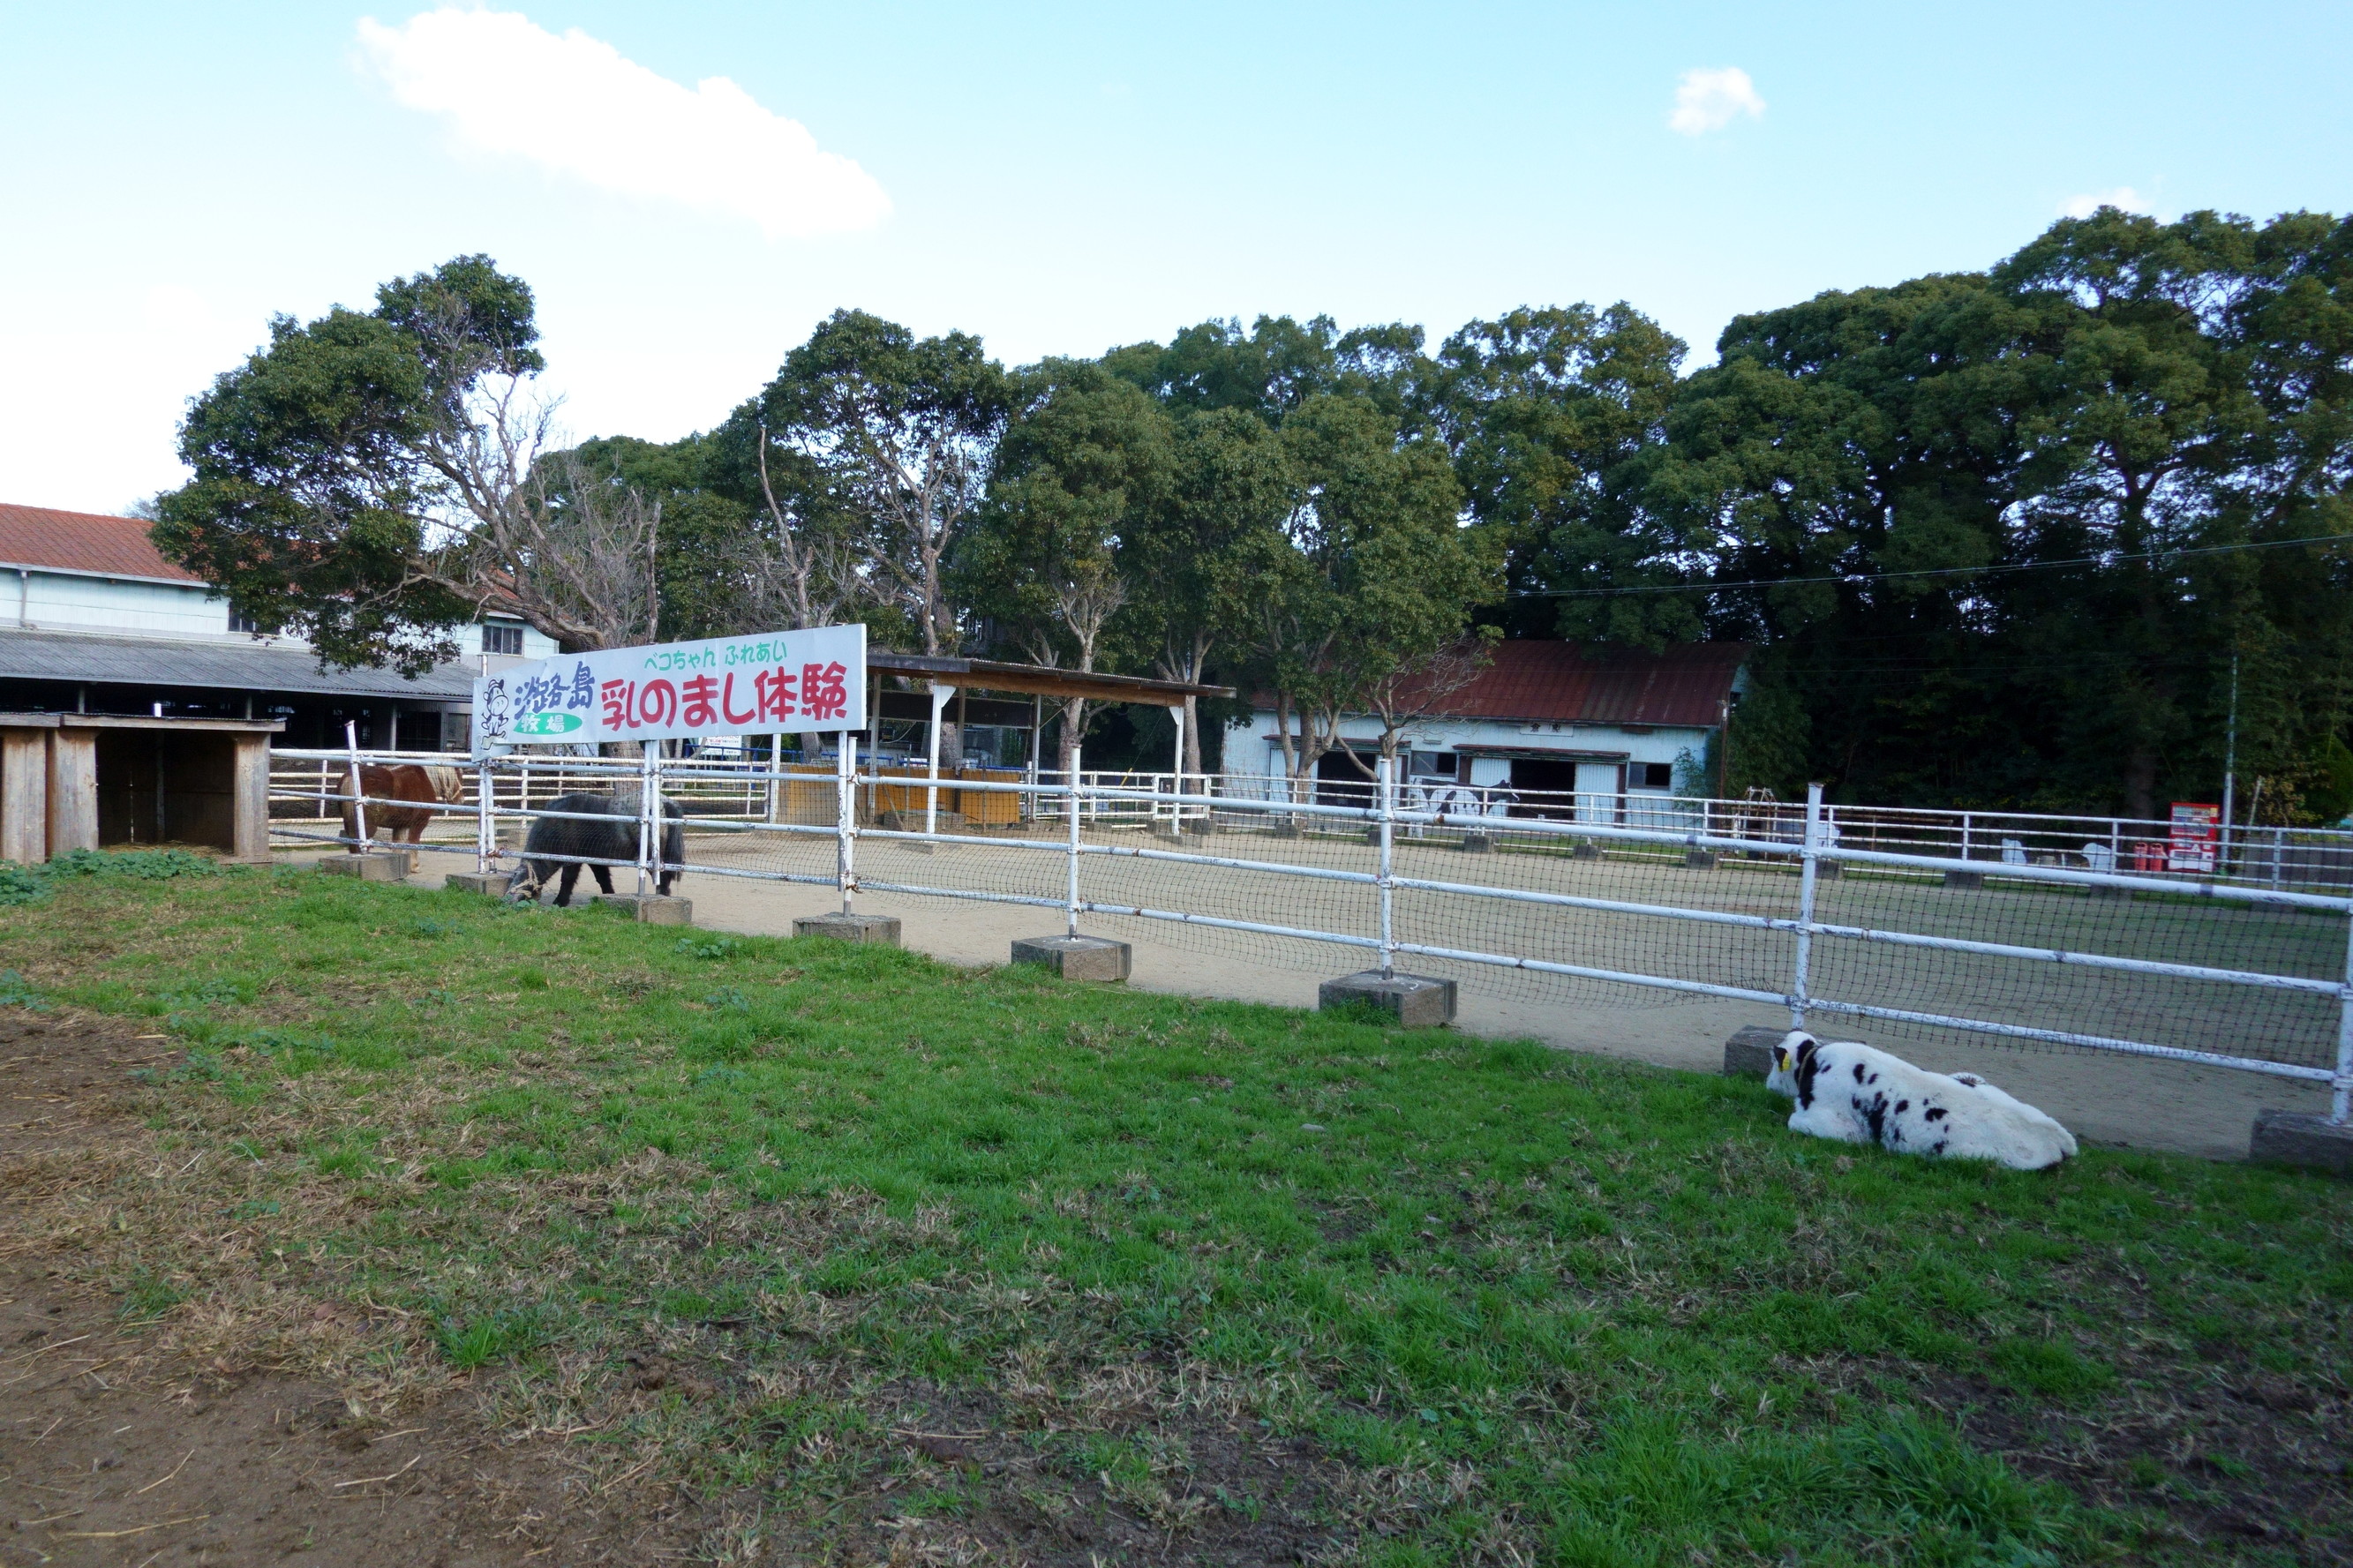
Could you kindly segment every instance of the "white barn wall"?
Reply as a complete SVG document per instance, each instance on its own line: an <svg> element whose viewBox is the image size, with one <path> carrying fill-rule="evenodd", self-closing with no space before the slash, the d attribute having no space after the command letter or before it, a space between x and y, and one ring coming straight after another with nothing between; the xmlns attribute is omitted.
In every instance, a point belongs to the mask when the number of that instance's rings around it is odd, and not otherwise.
<svg viewBox="0 0 2353 1568"><path fill-rule="evenodd" d="M1611 724L1590 721L1544 723L1532 734L1523 721L1505 720L1434 720L1409 727L1399 750L1450 752L1467 746L1500 747L1537 751L1626 752L1629 765L1650 763L1673 765L1684 758L1704 757L1710 731L1703 727L1653 726L1640 733ZM1281 776L1284 770L1280 744L1263 738L1276 731L1274 711L1260 710L1248 720L1229 723L1224 735L1223 772L1230 777ZM1510 758L1473 755L1467 783L1473 785L1500 785L1509 781ZM1377 746L1382 731L1377 720L1345 719L1338 729L1342 740ZM1673 789L1629 785L1628 794L1671 795Z"/></svg>
<svg viewBox="0 0 2353 1568"><path fill-rule="evenodd" d="M244 637L230 630L228 603L203 585L30 568L0 568L0 624L23 626L37 629L172 638ZM559 651L554 641L534 628L524 626L522 659L551 658ZM477 658L482 651L482 626L470 625L457 629L461 658ZM307 646L302 638L283 636L270 640L282 646Z"/></svg>

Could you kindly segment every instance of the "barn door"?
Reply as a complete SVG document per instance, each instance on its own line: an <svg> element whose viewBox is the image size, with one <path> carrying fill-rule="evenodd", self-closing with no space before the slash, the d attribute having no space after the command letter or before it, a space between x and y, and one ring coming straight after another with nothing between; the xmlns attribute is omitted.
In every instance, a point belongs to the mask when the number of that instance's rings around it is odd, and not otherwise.
<svg viewBox="0 0 2353 1568"><path fill-rule="evenodd" d="M1619 807L1618 796L1621 790L1621 770L1620 764L1612 763L1578 762L1576 768L1577 820L1606 824L1615 821Z"/></svg>

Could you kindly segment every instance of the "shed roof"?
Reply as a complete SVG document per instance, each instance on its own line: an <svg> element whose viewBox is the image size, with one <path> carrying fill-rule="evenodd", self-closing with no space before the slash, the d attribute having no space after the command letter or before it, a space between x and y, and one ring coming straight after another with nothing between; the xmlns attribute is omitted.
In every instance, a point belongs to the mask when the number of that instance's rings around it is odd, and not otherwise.
<svg viewBox="0 0 2353 1568"><path fill-rule="evenodd" d="M26 567L200 584L203 579L164 558L148 537L149 522L138 518L88 513L0 503L0 567Z"/></svg>
<svg viewBox="0 0 2353 1568"><path fill-rule="evenodd" d="M1430 717L1514 721L1612 723L1708 729L1720 723L1736 679L1752 651L1751 644L1717 642L1674 645L1656 654L1638 647L1518 638L1493 645L1486 663L1463 687L1431 704ZM1271 707L1271 698L1261 698L1260 707Z"/></svg>
<svg viewBox="0 0 2353 1568"><path fill-rule="evenodd" d="M476 671L471 664L452 660L412 681L386 669L360 668L322 672L316 656L307 649L224 642L183 641L155 637L0 629L0 679L30 679L129 686L470 701Z"/></svg>

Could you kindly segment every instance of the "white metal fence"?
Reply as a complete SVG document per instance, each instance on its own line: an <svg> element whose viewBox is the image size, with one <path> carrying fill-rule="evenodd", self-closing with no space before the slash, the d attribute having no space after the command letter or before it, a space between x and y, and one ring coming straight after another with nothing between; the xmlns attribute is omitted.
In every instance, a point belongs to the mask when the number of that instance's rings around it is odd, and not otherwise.
<svg viewBox="0 0 2353 1568"><path fill-rule="evenodd" d="M2175 841L2171 822L2106 816L1822 803L1819 821L1828 847L2194 879L2218 879L2284 889L2353 889L2353 828L2222 824L2210 850ZM1514 823L1532 818L1743 838L1778 838L1795 844L1803 836L1806 803L1721 799L1636 791L1600 793L1553 792L1461 784L1444 777L1417 775L1400 784L1401 806ZM1228 773L1216 780L1220 795L1238 800L1369 805L1377 792L1373 782Z"/></svg>
<svg viewBox="0 0 2353 1568"><path fill-rule="evenodd" d="M955 776L867 767L839 755L830 773L732 760L506 757L487 764L402 753L282 752L272 787L289 809L342 810L363 763L463 765L467 798L438 816L463 837L422 845L485 871L516 867L530 824L565 790L641 791L636 858L543 857L629 870L642 891L660 872L829 887L849 912L861 892L1056 909L1067 927L1152 936L1251 962L1329 970L1331 949L1553 999L1734 1000L1784 1007L1795 1024L1818 1015L1868 1018L1890 1034L1966 1036L2181 1060L2331 1085L2337 1121L2353 1097L2353 902L2342 894L1976 851L1973 840L1874 838L1848 807L1704 802L1676 824L1497 813L1379 778L1358 804L1248 798L1168 775ZM661 861L652 802L677 801L686 822L683 858ZM286 818L272 830L286 844L345 842L342 833ZM361 813L416 806L414 800L364 797Z"/></svg>

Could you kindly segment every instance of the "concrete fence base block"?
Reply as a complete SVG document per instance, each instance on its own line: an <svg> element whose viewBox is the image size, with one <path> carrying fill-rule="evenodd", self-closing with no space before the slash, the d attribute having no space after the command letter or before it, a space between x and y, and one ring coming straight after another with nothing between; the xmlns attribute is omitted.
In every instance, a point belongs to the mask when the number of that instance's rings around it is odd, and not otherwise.
<svg viewBox="0 0 2353 1568"><path fill-rule="evenodd" d="M2251 1134L2250 1157L2251 1161L2323 1170L2342 1175L2353 1175L2353 1122L2334 1123L2320 1116L2274 1110L2259 1111Z"/></svg>
<svg viewBox="0 0 2353 1568"><path fill-rule="evenodd" d="M1369 1003L1396 1016L1402 1026L1414 1028L1438 1027L1451 1023L1457 1015L1458 987L1453 980L1403 974L1385 976L1374 969L1323 982L1318 988L1318 1009L1323 1010L1355 1003Z"/></svg>
<svg viewBox="0 0 2353 1568"><path fill-rule="evenodd" d="M404 881L413 866L409 853L397 851L323 856L316 864L319 870L327 874L351 877L365 881Z"/></svg>
<svg viewBox="0 0 2353 1568"><path fill-rule="evenodd" d="M848 942L875 943L895 947L902 946L902 922L898 917L866 914L844 914L838 911L812 917L797 917L793 923L794 935L826 937Z"/></svg>
<svg viewBox="0 0 2353 1568"><path fill-rule="evenodd" d="M691 924L692 902L685 898L655 894L617 893L610 894L594 894L594 902L620 909L640 922L658 925L688 926Z"/></svg>
<svg viewBox="0 0 2353 1568"><path fill-rule="evenodd" d="M1132 971L1132 946L1128 942L1084 935L1062 935L1016 941L1011 943L1010 963L1033 963L1050 968L1063 979L1124 983Z"/></svg>
<svg viewBox="0 0 2353 1568"><path fill-rule="evenodd" d="M1600 860L1603 856L1603 850L1599 844L1589 841L1580 841L1574 846L1572 851L1573 858L1583 860Z"/></svg>
<svg viewBox="0 0 2353 1568"><path fill-rule="evenodd" d="M1683 864L1690 868L1708 869L1716 868L1719 863L1717 852L1703 849L1687 850Z"/></svg>
<svg viewBox="0 0 2353 1568"><path fill-rule="evenodd" d="M502 898L511 878L505 873L463 872L448 874L445 879L446 889Z"/></svg>
<svg viewBox="0 0 2353 1568"><path fill-rule="evenodd" d="M1469 831L1464 833L1458 846L1459 850L1463 853L1481 854L1491 853L1494 850L1493 836L1483 832Z"/></svg>
<svg viewBox="0 0 2353 1568"><path fill-rule="evenodd" d="M1943 874L1943 885L1948 888L1974 889L1981 889L1984 885L1984 872L1947 869Z"/></svg>
<svg viewBox="0 0 2353 1568"><path fill-rule="evenodd" d="M2105 900L2116 901L2131 901L2134 892L2133 889L2094 885L2089 889L2090 896L2095 900Z"/></svg>
<svg viewBox="0 0 2353 1568"><path fill-rule="evenodd" d="M1771 1073L1774 1063L1773 1049L1788 1032L1786 1028L1775 1026L1752 1025L1742 1027L1725 1042L1722 1072L1726 1076L1741 1076L1763 1079Z"/></svg>

